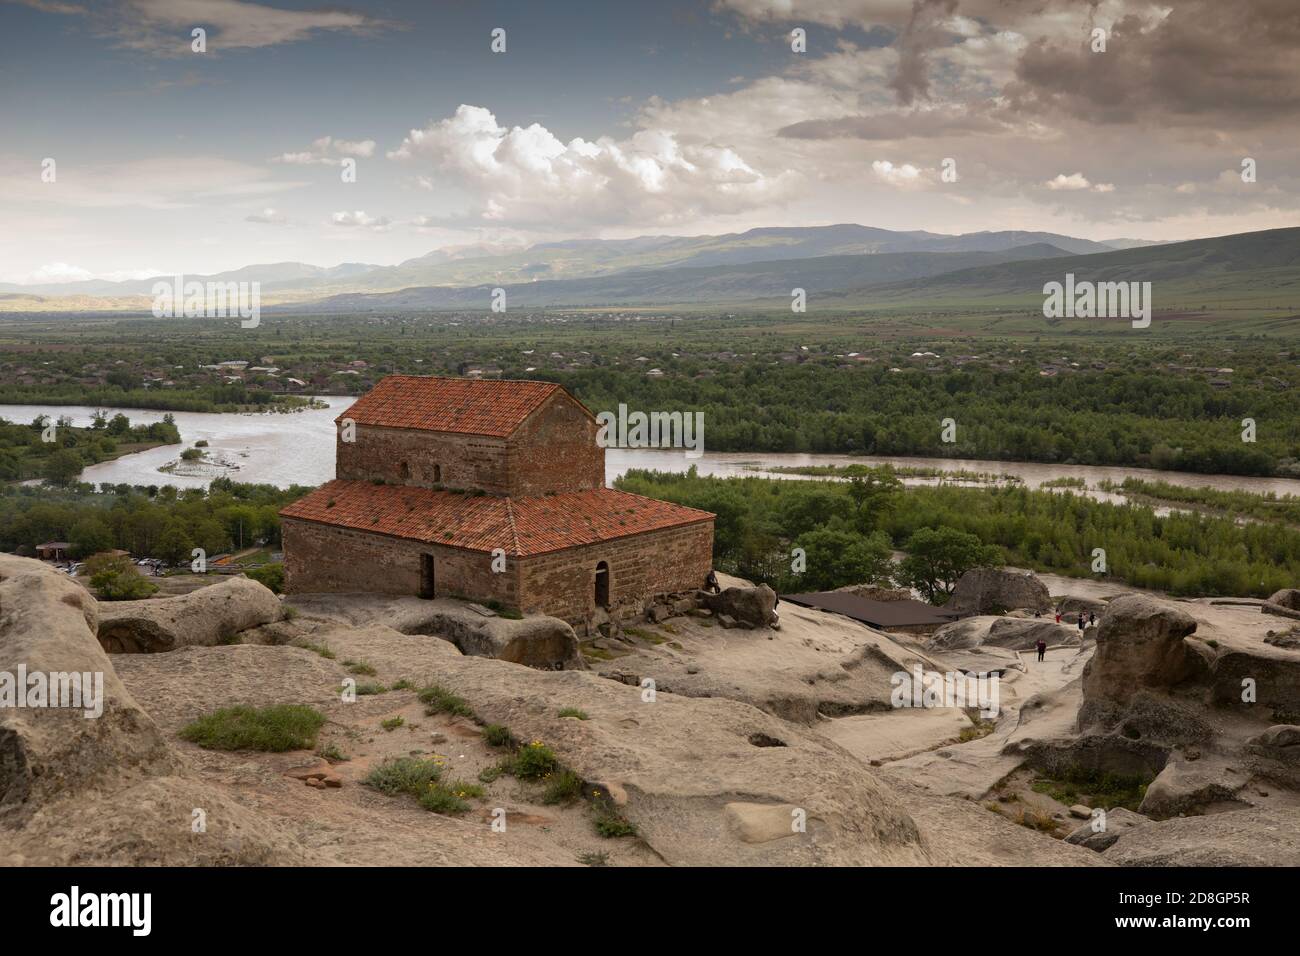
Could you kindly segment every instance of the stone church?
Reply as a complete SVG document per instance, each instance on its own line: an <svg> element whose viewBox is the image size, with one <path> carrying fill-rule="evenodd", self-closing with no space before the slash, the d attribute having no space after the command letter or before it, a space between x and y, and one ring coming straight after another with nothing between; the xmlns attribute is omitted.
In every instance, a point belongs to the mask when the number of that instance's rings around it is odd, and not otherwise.
<svg viewBox="0 0 1300 956"><path fill-rule="evenodd" d="M395 375L384 378L336 419L336 478L281 511L286 587L289 592L375 592L426 597L459 597L529 613L549 614L578 626L610 614L636 613L653 594L701 588L712 565L713 514L604 487L604 449L597 444L598 423L589 411L560 385L537 381L479 380Z"/></svg>

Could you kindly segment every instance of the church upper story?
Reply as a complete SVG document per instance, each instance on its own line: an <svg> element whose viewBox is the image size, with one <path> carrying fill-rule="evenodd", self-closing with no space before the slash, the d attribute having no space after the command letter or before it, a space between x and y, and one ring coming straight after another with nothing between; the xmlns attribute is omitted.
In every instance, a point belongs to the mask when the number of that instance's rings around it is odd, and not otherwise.
<svg viewBox="0 0 1300 956"><path fill-rule="evenodd" d="M352 480L380 480L390 484L484 492L493 495L524 497L604 487L604 450L597 443L598 422L586 408L558 384L538 381L484 380L394 375L384 378L335 420L337 425L336 478Z"/></svg>

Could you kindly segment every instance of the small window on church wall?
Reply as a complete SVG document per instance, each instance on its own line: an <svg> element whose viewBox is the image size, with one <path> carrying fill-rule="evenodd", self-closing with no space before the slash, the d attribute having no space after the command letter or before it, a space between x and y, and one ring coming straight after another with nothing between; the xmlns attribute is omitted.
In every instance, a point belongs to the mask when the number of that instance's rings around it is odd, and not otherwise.
<svg viewBox="0 0 1300 956"><path fill-rule="evenodd" d="M407 462L403 461L400 466L400 471L401 479L405 481L410 479L410 469Z"/></svg>
<svg viewBox="0 0 1300 956"><path fill-rule="evenodd" d="M434 483L441 483L442 478L440 465L435 464L433 467L433 479Z"/></svg>

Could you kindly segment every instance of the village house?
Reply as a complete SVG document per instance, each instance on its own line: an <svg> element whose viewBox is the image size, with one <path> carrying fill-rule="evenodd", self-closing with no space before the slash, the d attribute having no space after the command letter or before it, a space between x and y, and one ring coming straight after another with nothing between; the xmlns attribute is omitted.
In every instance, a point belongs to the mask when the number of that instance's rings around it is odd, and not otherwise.
<svg viewBox="0 0 1300 956"><path fill-rule="evenodd" d="M337 418L336 478L281 511L287 591L294 592L378 592L426 597L458 597L532 613L548 614L581 626L640 612L653 595L701 588L711 568L714 514L605 487L605 457L594 416L561 386L547 382L390 375Z"/></svg>

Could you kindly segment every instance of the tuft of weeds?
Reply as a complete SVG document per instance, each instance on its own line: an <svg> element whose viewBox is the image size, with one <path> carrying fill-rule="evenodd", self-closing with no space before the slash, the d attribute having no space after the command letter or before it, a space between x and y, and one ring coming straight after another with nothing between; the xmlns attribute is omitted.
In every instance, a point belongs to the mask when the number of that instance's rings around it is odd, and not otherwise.
<svg viewBox="0 0 1300 956"><path fill-rule="evenodd" d="M582 854L577 857L577 861L585 865L595 867L600 867L607 866L609 862L609 853L603 852L590 852Z"/></svg>
<svg viewBox="0 0 1300 956"><path fill-rule="evenodd" d="M541 802L546 805L560 805L569 804L580 798L583 787L583 782L573 771L566 769L560 769L543 778L545 787Z"/></svg>
<svg viewBox="0 0 1300 956"><path fill-rule="evenodd" d="M601 797L593 800L593 824L597 833L604 838L610 839L636 835L637 831L634 825L623 817L613 806L607 798Z"/></svg>
<svg viewBox="0 0 1300 956"><path fill-rule="evenodd" d="M1048 795L1059 802L1068 805L1083 803L1090 807L1100 807L1108 810L1117 807L1136 810L1145 796L1148 782L1139 777L1075 768L1053 778L1042 774L1031 783L1031 789L1035 792Z"/></svg>
<svg viewBox="0 0 1300 956"><path fill-rule="evenodd" d="M498 779L504 774L508 772L507 766L503 764L496 764L483 769L479 772L478 777L479 781L483 783L491 783Z"/></svg>
<svg viewBox="0 0 1300 956"><path fill-rule="evenodd" d="M587 713L580 709L572 707L567 707L562 709L558 712L558 716L562 718L574 718L585 721L589 719Z"/></svg>
<svg viewBox="0 0 1300 956"><path fill-rule="evenodd" d="M401 715L381 721L381 726L386 732L390 732L404 725L404 719Z"/></svg>
<svg viewBox="0 0 1300 956"><path fill-rule="evenodd" d="M355 675L366 676L375 676L377 672L374 667L367 663L349 660L344 660L343 664L349 672Z"/></svg>
<svg viewBox="0 0 1300 956"><path fill-rule="evenodd" d="M483 735L485 742L494 747L501 747L514 746L516 742L510 730L502 724L491 724L484 728Z"/></svg>
<svg viewBox="0 0 1300 956"><path fill-rule="evenodd" d="M181 737L206 749L223 750L248 750L275 752L314 748L318 733L326 718L313 708L302 705L275 705L262 708L241 706L219 709L186 725L180 732Z"/></svg>
<svg viewBox="0 0 1300 956"><path fill-rule="evenodd" d="M560 769L559 761L551 748L537 739L518 748L514 757L510 762L509 772L521 779L538 780Z"/></svg>
<svg viewBox="0 0 1300 956"><path fill-rule="evenodd" d="M326 645L308 641L303 641L296 645L311 651L326 659L333 660L336 656L332 650Z"/></svg>
<svg viewBox="0 0 1300 956"><path fill-rule="evenodd" d="M438 685L429 685L418 691L418 699L425 704L425 711L427 715L446 713L473 719L474 714L467 701L450 691Z"/></svg>
<svg viewBox="0 0 1300 956"><path fill-rule="evenodd" d="M319 747L316 751L317 755L332 763L344 762L350 759L336 744L330 744Z"/></svg>
<svg viewBox="0 0 1300 956"><path fill-rule="evenodd" d="M436 760L411 757L399 757L386 760L363 779L363 783L390 796L402 794L418 796L441 779L442 769L440 762Z"/></svg>
<svg viewBox="0 0 1300 956"><path fill-rule="evenodd" d="M393 690L416 690L415 684L406 678L402 678L393 684L391 688Z"/></svg>

